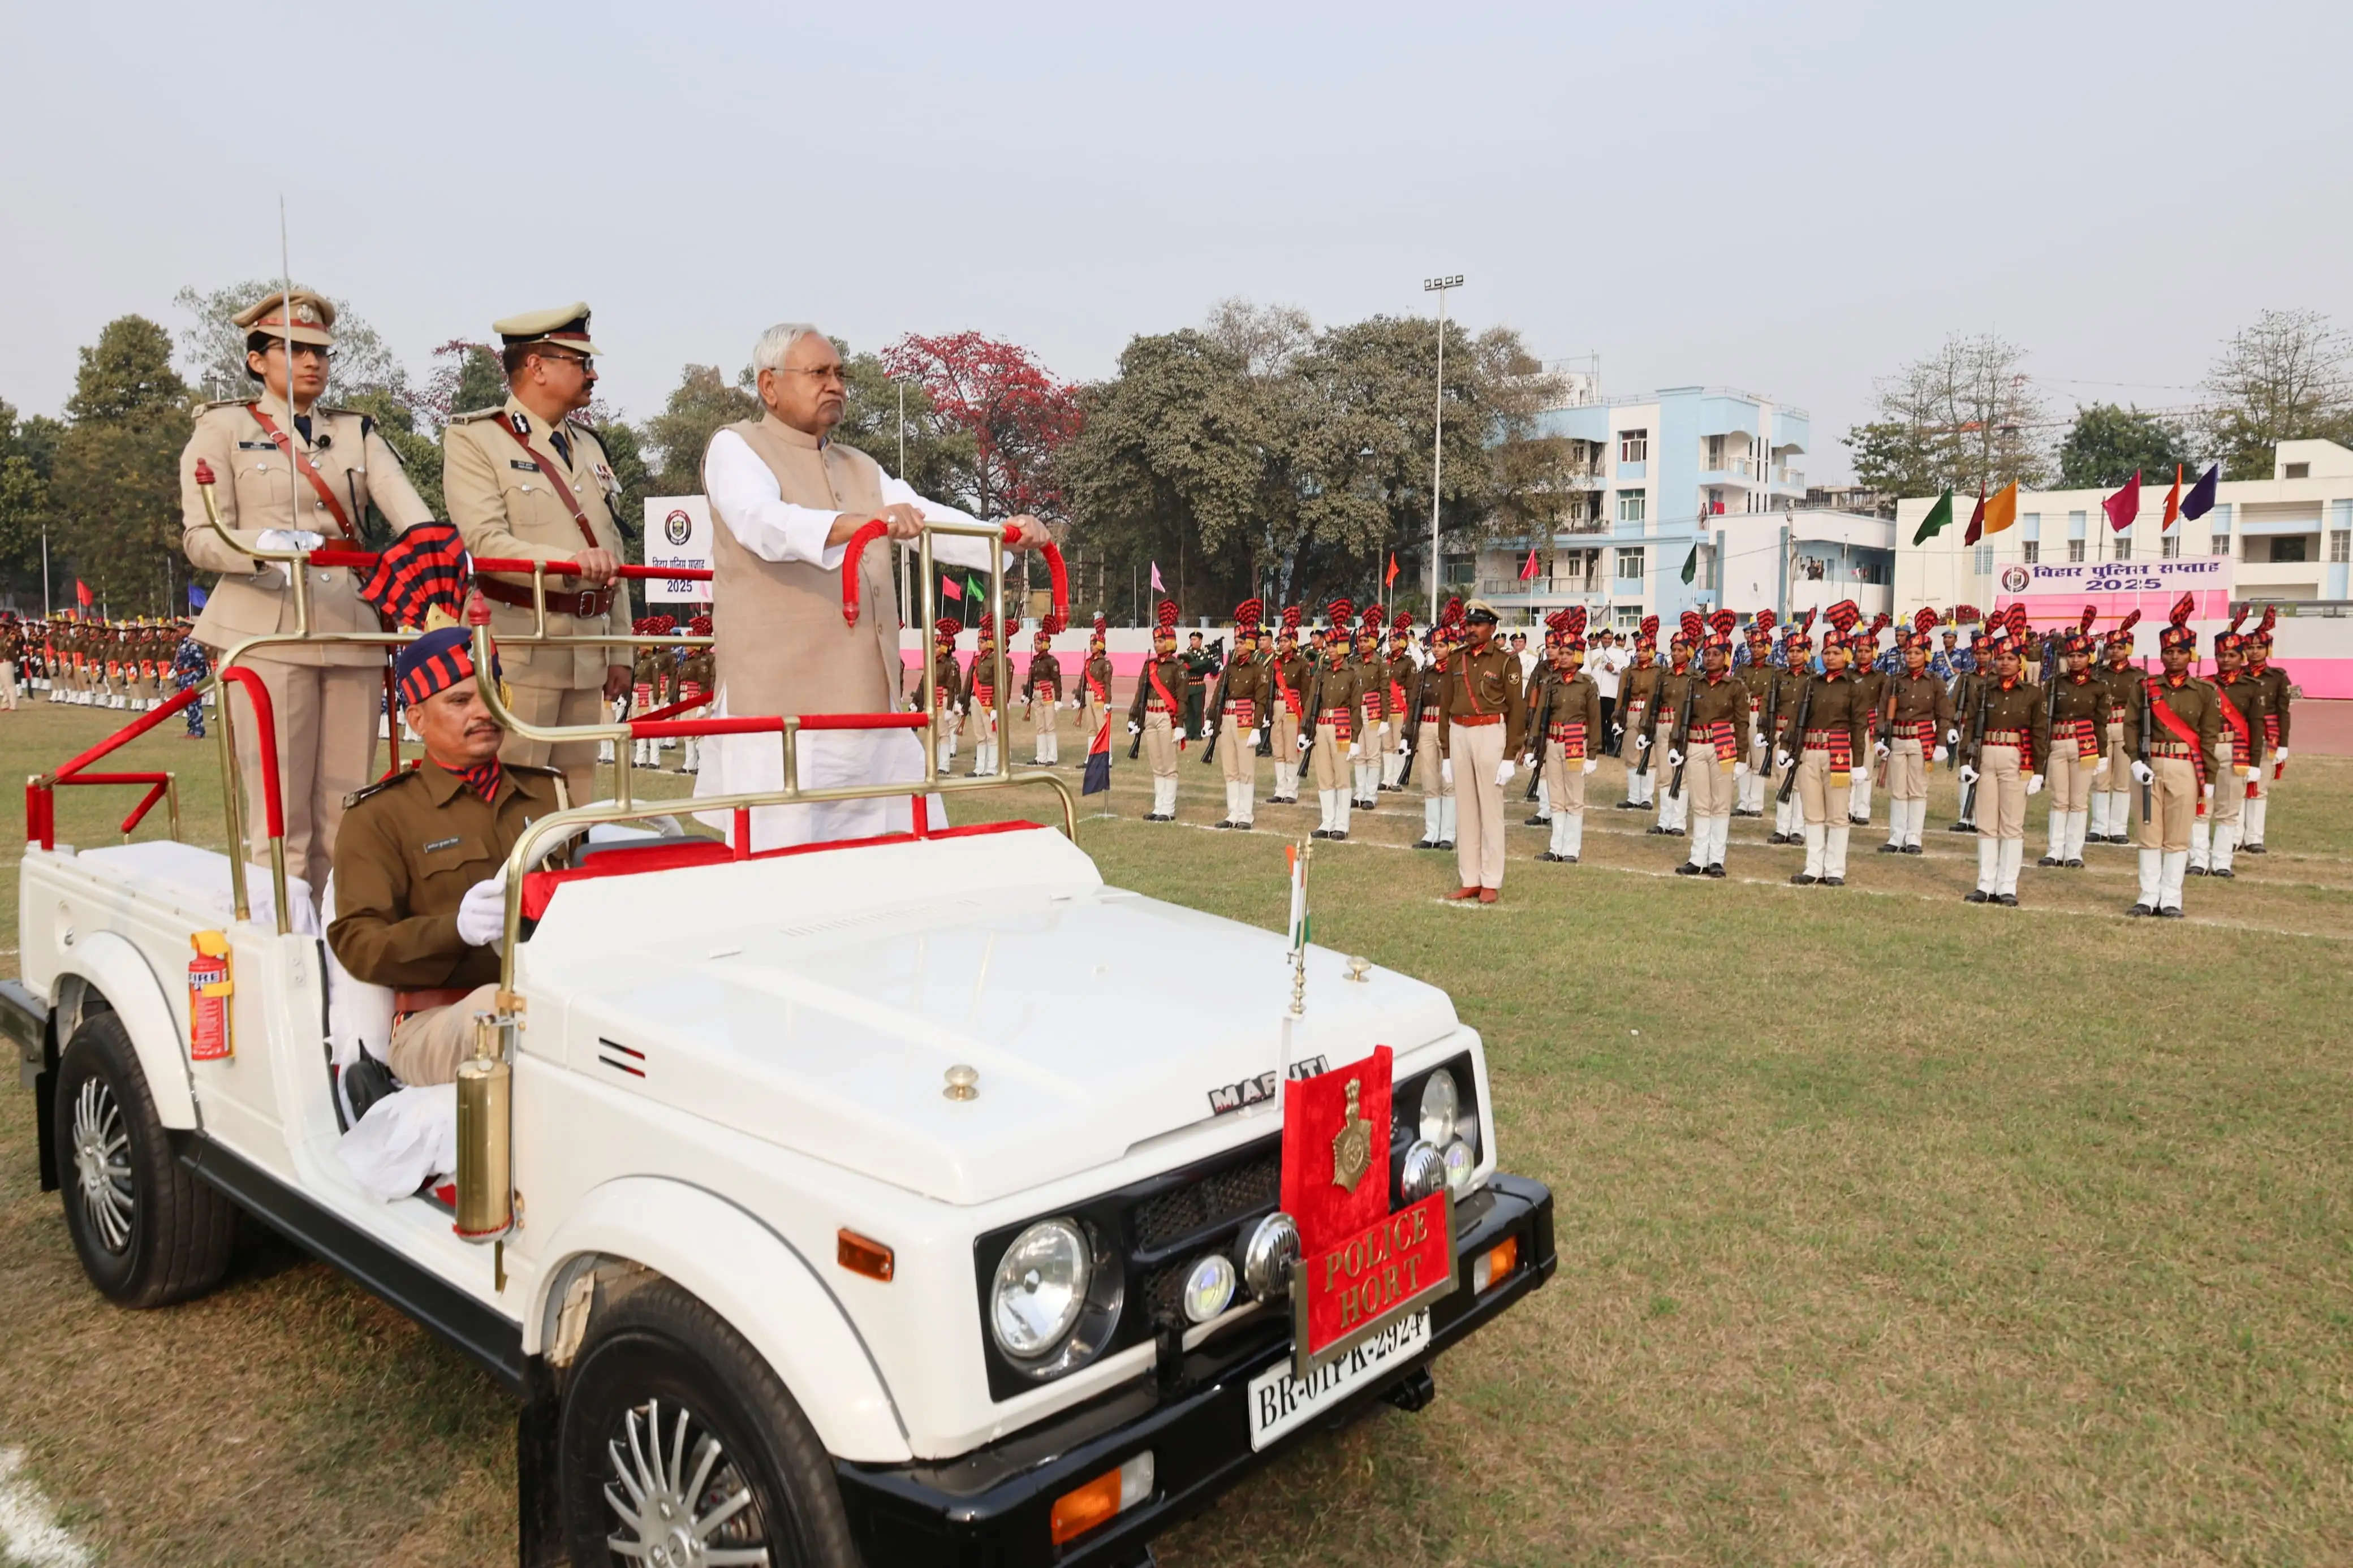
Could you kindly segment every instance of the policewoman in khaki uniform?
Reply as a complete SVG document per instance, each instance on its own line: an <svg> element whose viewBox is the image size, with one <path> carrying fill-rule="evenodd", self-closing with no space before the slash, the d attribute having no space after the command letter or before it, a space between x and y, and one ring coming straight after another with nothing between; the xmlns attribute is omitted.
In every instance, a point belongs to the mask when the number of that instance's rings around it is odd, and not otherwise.
<svg viewBox="0 0 2353 1568"><path fill-rule="evenodd" d="M184 552L194 567L220 574L193 633L217 654L256 636L296 631L295 604L285 564L260 562L223 542L209 526L195 466L207 465L222 524L241 547L266 549L362 548L357 527L371 503L398 531L432 519L390 448L364 415L319 405L328 377L334 306L313 292L272 293L232 319L247 331L248 374L262 388L256 397L212 404L199 413L180 462ZM261 676L274 710L289 876L302 879L315 900L323 889L345 796L370 781L386 653L375 645L288 644L264 646L239 662ZM306 585L312 632L379 632L379 617L356 592L363 576L349 569L312 567ZM234 698L252 856L268 856L255 728L242 699Z"/></svg>
<svg viewBox="0 0 2353 1568"><path fill-rule="evenodd" d="M502 406L455 416L444 434L444 491L450 516L474 557L579 562L583 576L547 578L548 636L594 637L632 625L628 584L615 575L624 549L612 512L619 487L607 454L588 426L572 416L589 404L596 385L587 305L576 304L496 321L511 392ZM529 575L484 573L477 583L491 605L515 718L534 727L575 726L607 721L606 703L625 694L632 682L628 645L533 646L532 591ZM501 753L507 763L558 767L575 800L594 799L595 746L583 741L554 746L509 734Z"/></svg>

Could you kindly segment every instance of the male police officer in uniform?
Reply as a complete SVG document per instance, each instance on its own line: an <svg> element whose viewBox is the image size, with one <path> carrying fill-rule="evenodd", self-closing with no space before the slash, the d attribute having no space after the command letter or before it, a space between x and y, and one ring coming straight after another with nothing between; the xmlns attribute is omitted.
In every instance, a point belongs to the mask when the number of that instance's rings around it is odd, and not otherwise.
<svg viewBox="0 0 2353 1568"><path fill-rule="evenodd" d="M1450 900L1498 902L1504 867L1504 790L1515 773L1525 719L1520 660L1492 639L1498 616L1486 601L1473 597L1464 607L1470 639L1440 689L1438 739L1441 771L1457 785L1460 830L1457 848L1459 886Z"/></svg>
<svg viewBox="0 0 2353 1568"><path fill-rule="evenodd" d="M1051 638L1063 628L1061 618L1049 612L1033 638L1033 652L1024 675L1022 691L1029 712L1033 747L1033 763L1041 767L1059 763L1059 715L1062 686L1059 660L1051 651Z"/></svg>
<svg viewBox="0 0 2353 1568"><path fill-rule="evenodd" d="M327 384L334 307L319 295L298 289L290 297L275 291L232 318L247 333L248 374L263 388L256 397L212 404L200 413L180 460L184 551L193 566L220 574L193 635L212 650L226 650L252 637L297 629L289 563L261 563L224 542L208 524L198 465L208 470L220 521L239 547L278 551L362 548L358 527L371 503L399 531L432 517L369 417L316 403ZM373 645L283 643L264 647L239 662L260 675L274 711L288 872L322 892L345 796L369 781L385 665L385 650ZM348 569L311 567L306 584L311 632L376 633L383 626L375 610L358 596L358 574ZM241 709L236 726L251 807L248 816L255 858L268 854L254 723Z"/></svg>
<svg viewBox="0 0 2353 1568"><path fill-rule="evenodd" d="M561 777L551 770L500 762L502 733L480 696L466 627L427 632L404 648L398 662L399 692L410 723L424 740L425 762L351 795L335 850L336 915L327 939L338 961L356 980L395 989L397 997L387 1064L408 1085L451 1082L469 1042L471 1016L490 1008L500 973L499 944L504 931L505 858L530 823L565 805Z"/></svg>
<svg viewBox="0 0 2353 1568"><path fill-rule="evenodd" d="M1162 599L1155 609L1155 649L1140 671L1128 718L1129 733L1141 738L1153 777L1154 805L1143 820L1160 822L1174 821L1178 781L1176 763L1183 746L1185 664L1176 652L1176 626L1180 611L1173 599Z"/></svg>
<svg viewBox="0 0 2353 1568"><path fill-rule="evenodd" d="M631 625L628 584L615 575L624 549L612 510L619 487L607 454L590 428L574 416L592 400L596 381L587 305L578 303L496 321L511 394L501 407L457 415L444 432L444 493L451 519L475 557L578 562L581 576L547 578L547 635L594 637ZM501 640L514 717L535 727L571 727L605 721L605 703L626 693L632 680L627 644L533 647L531 578L520 574L484 574L476 585L493 606L492 626ZM576 799L593 796L596 752L588 742L551 744L509 734L501 753L506 762L557 766Z"/></svg>

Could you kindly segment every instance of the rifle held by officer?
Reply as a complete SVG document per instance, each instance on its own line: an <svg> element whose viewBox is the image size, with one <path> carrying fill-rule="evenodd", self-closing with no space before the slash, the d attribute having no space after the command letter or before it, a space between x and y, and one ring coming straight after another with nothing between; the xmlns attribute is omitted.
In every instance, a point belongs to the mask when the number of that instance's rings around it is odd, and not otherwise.
<svg viewBox="0 0 2353 1568"><path fill-rule="evenodd" d="M1556 678L1546 680L1543 705L1536 714L1531 730L1533 756L1529 768L1530 779L1524 799L1532 802L1536 800L1547 757L1549 743L1549 717L1556 694L1565 683Z"/></svg>
<svg viewBox="0 0 2353 1568"><path fill-rule="evenodd" d="M2138 787L2142 825L2150 824L2152 814L2152 769L2151 757L2153 707L2155 700L2151 684L2146 680L2142 682L2138 733L2138 757L2144 776Z"/></svg>
<svg viewBox="0 0 2353 1568"><path fill-rule="evenodd" d="M1805 732L1810 712L1813 679L1810 672L1806 677L1791 731L1789 765L1783 770L1782 780L1776 796L1777 804L1788 803L1799 772L1799 756L1802 752Z"/></svg>
<svg viewBox="0 0 2353 1568"><path fill-rule="evenodd" d="M1208 739L1202 758L1203 766L1213 763L1220 734L1228 684L1232 666L1229 660L1221 670L1204 721L1208 732Z"/></svg>
<svg viewBox="0 0 2353 1568"><path fill-rule="evenodd" d="M1970 741L1971 755L1969 769L1973 776L1963 785L1959 813L1962 822L1973 822L1978 783L1982 768L1983 740L1989 703L1991 681L1979 681L1979 700L1972 729Z"/></svg>
<svg viewBox="0 0 2353 1568"><path fill-rule="evenodd" d="M1683 790L1691 742L1691 728L1694 716L1698 673L1695 668L1688 679L1685 698L1677 721L1674 742L1683 760L1676 763L1670 783L1670 797L1680 795Z"/></svg>

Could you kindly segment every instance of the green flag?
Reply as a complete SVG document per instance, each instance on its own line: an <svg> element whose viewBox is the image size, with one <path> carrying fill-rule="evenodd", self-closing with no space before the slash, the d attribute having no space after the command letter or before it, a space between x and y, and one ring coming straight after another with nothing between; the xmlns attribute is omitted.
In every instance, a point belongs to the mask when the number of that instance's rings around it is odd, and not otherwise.
<svg viewBox="0 0 2353 1568"><path fill-rule="evenodd" d="M990 605L989 595L987 588L978 577L968 574L966 585L971 605L976 611Z"/></svg>
<svg viewBox="0 0 2353 1568"><path fill-rule="evenodd" d="M1951 524L1954 517L1952 489L1948 486L1921 522L1912 542L1916 546L1923 543Z"/></svg>
<svg viewBox="0 0 2353 1568"><path fill-rule="evenodd" d="M1698 557L1698 545L1694 542L1682 568L1680 577L1683 583L1688 584L1694 581Z"/></svg>

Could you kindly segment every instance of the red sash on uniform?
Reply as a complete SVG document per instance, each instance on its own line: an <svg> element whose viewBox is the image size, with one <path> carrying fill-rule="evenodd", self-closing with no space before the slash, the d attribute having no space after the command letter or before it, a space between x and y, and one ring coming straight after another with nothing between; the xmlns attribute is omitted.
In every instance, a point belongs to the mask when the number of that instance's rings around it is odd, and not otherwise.
<svg viewBox="0 0 2353 1568"><path fill-rule="evenodd" d="M1921 746L1924 757L1930 755L1936 743L1936 725L1933 718L1907 721L1892 729L1892 739L1912 739Z"/></svg>
<svg viewBox="0 0 2353 1568"><path fill-rule="evenodd" d="M1549 739L1562 745L1566 761L1576 762L1582 761L1586 755L1585 724L1580 721L1555 722L1549 726Z"/></svg>
<svg viewBox="0 0 2353 1568"><path fill-rule="evenodd" d="M1729 761L1733 758L1736 742L1736 726L1728 720L1717 720L1697 728L1693 735L1687 738L1686 745L1707 744L1715 748L1720 760Z"/></svg>
<svg viewBox="0 0 2353 1568"><path fill-rule="evenodd" d="M2252 731L2245 714L2218 688L2218 704L2225 722L2231 728L2232 761L2235 767L2247 767L2253 764ZM2251 777L2244 785L2247 798L2254 798L2259 794L2257 784Z"/></svg>
<svg viewBox="0 0 2353 1568"><path fill-rule="evenodd" d="M1175 719L1180 710L1162 679L1157 668L1157 660L1148 659L1144 670L1151 687L1170 719L1172 730L1176 729ZM1177 749L1181 752L1185 749L1187 737L1181 730L1176 731Z"/></svg>
<svg viewBox="0 0 2353 1568"><path fill-rule="evenodd" d="M1239 731L1247 731L1256 729L1255 719L1256 715L1254 700L1244 698L1229 698L1225 706L1225 715L1232 720Z"/></svg>
<svg viewBox="0 0 2353 1568"><path fill-rule="evenodd" d="M1291 687L1284 673L1282 660L1277 660L1272 668L1278 693L1294 721L1303 716L1303 700L1301 694Z"/></svg>
<svg viewBox="0 0 2353 1568"><path fill-rule="evenodd" d="M2197 734L2161 698L2160 679L2151 677L2147 683L2147 698L2155 717L2172 737L2189 750L2196 775L2202 788L2206 781L2207 760Z"/></svg>
<svg viewBox="0 0 2353 1568"><path fill-rule="evenodd" d="M258 405L248 405L248 414L282 453L289 458L299 473L306 479L340 528L347 542L359 542L359 537L342 503L307 457L294 449L289 437Z"/></svg>

